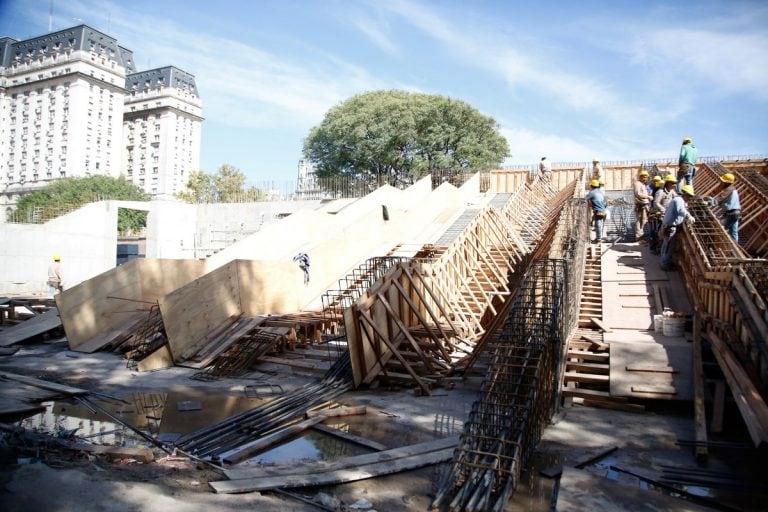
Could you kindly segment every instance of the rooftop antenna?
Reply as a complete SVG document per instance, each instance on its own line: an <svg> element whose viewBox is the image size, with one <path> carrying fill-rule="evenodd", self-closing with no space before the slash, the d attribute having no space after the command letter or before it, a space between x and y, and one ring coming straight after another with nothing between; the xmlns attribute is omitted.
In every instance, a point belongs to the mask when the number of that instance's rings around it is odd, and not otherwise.
<svg viewBox="0 0 768 512"><path fill-rule="evenodd" d="M51 32L52 30L53 7L53 0L50 0L50 4L48 22L48 32Z"/></svg>
<svg viewBox="0 0 768 512"><path fill-rule="evenodd" d="M111 12L108 12L108 21L107 19L108 25L107 30L107 34L110 34L111 28Z"/></svg>

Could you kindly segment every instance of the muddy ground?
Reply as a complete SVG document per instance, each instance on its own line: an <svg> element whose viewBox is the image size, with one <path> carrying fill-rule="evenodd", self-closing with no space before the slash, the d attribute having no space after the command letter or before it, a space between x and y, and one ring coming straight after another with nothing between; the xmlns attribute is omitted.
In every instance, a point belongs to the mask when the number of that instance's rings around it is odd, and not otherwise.
<svg viewBox="0 0 768 512"><path fill-rule="evenodd" d="M768 503L768 482L759 467L759 452L713 452L708 466L697 465L692 448L680 442L695 439L691 404L648 403L646 413L632 413L576 406L564 408L543 433L542 440L506 511L545 512L557 501L557 510L589 510L593 512L624 510L728 510L763 511ZM224 479L217 469L158 451L154 462L143 464L131 459L109 459L104 456L57 450L13 454L5 447L0 452L0 502L2 511L172 511L234 510L285 511L346 510L427 511L447 464L329 487L231 495L213 493L207 482ZM110 353L81 354L68 351L65 340L50 340L21 347L15 355L0 357L0 369L121 397L161 394L173 406L172 396L199 399L203 408L195 421L169 406L162 423L171 424L171 413L193 426L209 424L225 413L215 410L222 397L235 397L242 408L243 390L255 382L279 385L285 393L320 377L265 365L245 378L203 382L190 378L195 371L177 367L143 374L127 369L119 355ZM433 396L419 396L409 388L382 388L348 392L336 400L340 405L366 405L367 415L347 421L361 434L390 448L460 434L477 393L476 383L458 382L453 389L435 389ZM740 471L747 489L690 487L705 499L700 502L656 488L622 470L657 478L665 467L699 468L731 474ZM303 463L301 450L258 463L295 465ZM559 481L539 475L541 469L549 469L565 464L557 494L552 493ZM579 469L569 467L609 448L610 453ZM733 420L728 431L738 433L738 413L731 405L725 413ZM73 413L76 404L58 404L59 412ZM720 507L705 505L711 499Z"/></svg>

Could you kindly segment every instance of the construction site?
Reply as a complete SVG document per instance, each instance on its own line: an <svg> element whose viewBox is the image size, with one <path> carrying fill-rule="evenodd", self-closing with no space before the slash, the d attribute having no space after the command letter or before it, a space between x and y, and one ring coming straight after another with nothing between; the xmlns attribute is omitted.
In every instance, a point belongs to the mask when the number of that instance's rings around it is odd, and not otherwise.
<svg viewBox="0 0 768 512"><path fill-rule="evenodd" d="M245 214L264 225L203 257L177 257L194 244L171 239L186 230L184 212L163 214L180 225L175 230L155 219L159 242L147 240L147 255L114 267L114 221L106 222L107 242L81 234L69 238L99 254L71 265L78 282L53 297L14 293L0 299L0 429L4 447L2 503L5 510L168 510L336 510L543 511L768 510L768 477L763 469L768 440L768 159L706 158L697 165L693 196L686 205L696 221L679 233L673 270L661 271L659 257L635 239L633 184L641 170L663 177L677 172L676 160L604 165L610 216L602 243L593 243L592 215L584 200L592 171L587 164L556 166L547 181L526 170L500 170L455 181L424 178L403 191L386 185L361 198L307 202L265 224L258 213ZM724 229L721 210L709 204L724 172L733 173L743 208L737 244ZM147 205L93 205L86 215ZM46 246L39 262L30 260L29 266L48 264Z"/></svg>

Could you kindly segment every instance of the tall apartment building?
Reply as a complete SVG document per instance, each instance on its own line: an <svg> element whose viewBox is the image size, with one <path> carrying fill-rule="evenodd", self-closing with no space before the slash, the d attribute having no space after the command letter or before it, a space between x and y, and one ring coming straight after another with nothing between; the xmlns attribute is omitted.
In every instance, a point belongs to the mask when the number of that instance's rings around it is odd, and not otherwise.
<svg viewBox="0 0 768 512"><path fill-rule="evenodd" d="M183 190L192 171L199 169L199 161L202 117L202 108L193 76L172 66L131 74L126 79L126 92L123 131L125 152L124 161L124 173L128 179L151 195L158 197L171 197L177 192Z"/></svg>
<svg viewBox="0 0 768 512"><path fill-rule="evenodd" d="M160 196L173 194L182 186L186 175L198 166L200 141L201 105L192 75L171 67L136 73L132 52L120 46L114 38L86 25L81 25L22 41L0 37L0 204L8 208L23 194L40 189L55 179L93 175L126 176L150 194ZM156 173L157 180L140 177L135 163L144 161L146 173ZM138 142L131 147L130 138ZM142 149L142 139L148 142Z"/></svg>

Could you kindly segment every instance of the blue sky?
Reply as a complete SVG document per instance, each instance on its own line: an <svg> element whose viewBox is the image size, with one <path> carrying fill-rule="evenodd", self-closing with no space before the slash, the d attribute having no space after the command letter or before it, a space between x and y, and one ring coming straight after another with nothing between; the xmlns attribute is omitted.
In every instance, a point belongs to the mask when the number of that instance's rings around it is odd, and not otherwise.
<svg viewBox="0 0 768 512"><path fill-rule="evenodd" d="M535 163L545 154L553 161L622 160L677 157L682 136L692 136L702 156L768 154L768 1L560 1L342 0L158 1L53 0L53 31L85 23L114 37L133 52L138 70L173 65L194 74L203 103L201 168L212 173L224 162L242 170L253 185L268 180L295 180L303 140L329 108L360 92L382 89L397 89L449 96L466 102L497 121L510 146L509 165ZM51 0L0 0L0 35L23 39L48 33Z"/></svg>

